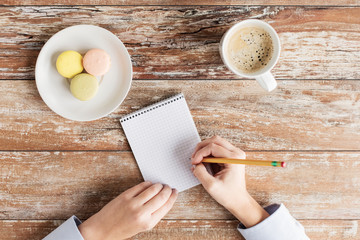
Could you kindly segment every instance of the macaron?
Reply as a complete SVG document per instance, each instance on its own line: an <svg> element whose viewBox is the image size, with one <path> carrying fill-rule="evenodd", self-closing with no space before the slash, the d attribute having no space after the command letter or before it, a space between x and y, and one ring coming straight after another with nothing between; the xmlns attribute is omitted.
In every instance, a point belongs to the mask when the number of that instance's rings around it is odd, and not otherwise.
<svg viewBox="0 0 360 240"><path fill-rule="evenodd" d="M83 70L82 60L83 58L81 54L75 51L70 50L68 51L62 52L58 57L56 62L56 66L57 70L63 77L68 78L72 78L76 75L82 72Z"/></svg>
<svg viewBox="0 0 360 240"><path fill-rule="evenodd" d="M73 95L73 96L82 101L87 101L93 98L96 94L98 90L98 81L96 77L92 75L86 73L82 73L77 75L71 80L70 86L70 90Z"/></svg>
<svg viewBox="0 0 360 240"><path fill-rule="evenodd" d="M90 49L84 56L83 61L83 65L87 73L91 74L95 76L101 76L108 72L110 68L111 62L110 55L105 51L101 49Z"/></svg>

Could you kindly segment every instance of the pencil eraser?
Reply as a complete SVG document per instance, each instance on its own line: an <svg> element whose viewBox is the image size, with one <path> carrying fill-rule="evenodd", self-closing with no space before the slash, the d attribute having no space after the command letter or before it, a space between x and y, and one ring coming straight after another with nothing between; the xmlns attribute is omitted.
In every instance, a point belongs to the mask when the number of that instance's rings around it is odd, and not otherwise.
<svg viewBox="0 0 360 240"><path fill-rule="evenodd" d="M282 168L286 167L286 162L281 162L281 167L284 167Z"/></svg>

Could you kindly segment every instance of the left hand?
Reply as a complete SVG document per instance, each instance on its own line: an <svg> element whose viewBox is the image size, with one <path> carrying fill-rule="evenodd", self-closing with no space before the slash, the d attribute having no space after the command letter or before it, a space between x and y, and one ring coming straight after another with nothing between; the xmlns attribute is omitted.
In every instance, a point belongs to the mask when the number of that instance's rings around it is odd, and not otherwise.
<svg viewBox="0 0 360 240"><path fill-rule="evenodd" d="M117 240L129 238L142 231L150 230L167 214L174 204L178 194L176 190L172 189L168 186L159 183L155 184L148 182L143 182L129 189L121 194L105 206L97 213L91 217L79 226L79 230L85 240Z"/></svg>

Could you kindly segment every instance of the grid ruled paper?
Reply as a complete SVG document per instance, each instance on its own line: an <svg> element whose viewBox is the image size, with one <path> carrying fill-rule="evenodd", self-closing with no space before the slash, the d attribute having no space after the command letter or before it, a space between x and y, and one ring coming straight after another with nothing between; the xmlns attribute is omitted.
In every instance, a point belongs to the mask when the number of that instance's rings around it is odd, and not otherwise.
<svg viewBox="0 0 360 240"><path fill-rule="evenodd" d="M180 192L190 188L199 184L199 182L193 175L190 169L191 165L190 158L196 146L200 141L199 136L183 94L179 94L125 116L120 119L120 121L143 177L145 181L149 181L156 183L168 184L171 188L175 188Z"/></svg>

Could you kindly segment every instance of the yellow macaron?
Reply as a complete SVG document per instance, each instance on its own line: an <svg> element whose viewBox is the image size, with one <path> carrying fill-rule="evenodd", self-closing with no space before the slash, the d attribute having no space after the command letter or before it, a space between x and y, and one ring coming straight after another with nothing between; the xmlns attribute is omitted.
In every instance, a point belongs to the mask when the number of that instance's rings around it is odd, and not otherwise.
<svg viewBox="0 0 360 240"><path fill-rule="evenodd" d="M56 62L56 66L57 70L63 77L68 78L72 78L83 71L83 67L82 60L83 58L81 54L75 51L70 50L68 51L62 52L58 57Z"/></svg>
<svg viewBox="0 0 360 240"><path fill-rule="evenodd" d="M96 94L98 90L98 81L96 77L92 75L86 73L82 73L77 75L71 80L70 86L70 90L73 95L73 96L82 101L86 101L92 99Z"/></svg>

